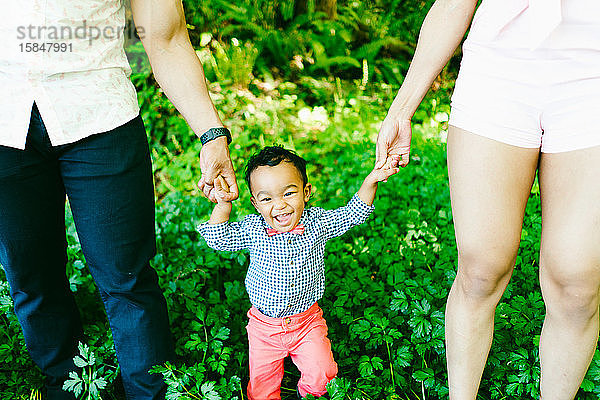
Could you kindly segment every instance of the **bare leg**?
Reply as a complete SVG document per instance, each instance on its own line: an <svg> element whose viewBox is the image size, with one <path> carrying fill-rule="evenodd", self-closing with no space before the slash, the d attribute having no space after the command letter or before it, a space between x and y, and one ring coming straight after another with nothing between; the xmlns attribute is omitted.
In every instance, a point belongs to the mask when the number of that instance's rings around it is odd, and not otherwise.
<svg viewBox="0 0 600 400"><path fill-rule="evenodd" d="M539 153L538 149L526 149L508 145L482 137L451 126L448 141L448 164L451 199L458 251L458 273L450 292L446 309L446 339L449 382L451 400L475 400L492 339L495 308L510 279L520 240L520 235L525 207L536 172Z"/></svg>
<svg viewBox="0 0 600 400"><path fill-rule="evenodd" d="M600 146L595 148L555 154L542 154L540 162L540 184L542 204L542 234L540 264L540 282L546 306L546 315L540 340L541 378L541 399L546 400L573 399L584 377L597 345L599 325L600 251Z"/></svg>

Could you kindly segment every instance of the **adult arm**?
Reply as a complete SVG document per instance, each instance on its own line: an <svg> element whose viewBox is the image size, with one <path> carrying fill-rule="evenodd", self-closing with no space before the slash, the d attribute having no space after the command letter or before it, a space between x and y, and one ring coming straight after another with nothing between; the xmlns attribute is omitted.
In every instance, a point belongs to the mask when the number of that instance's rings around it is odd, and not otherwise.
<svg viewBox="0 0 600 400"><path fill-rule="evenodd" d="M434 80L446 64L461 41L471 21L478 0L437 0L428 13L422 25L414 56L406 76L401 87L388 111L378 135L376 151L376 166L380 167L389 161L393 165L397 164L403 167L409 163L411 134L412 135L410 122L414 113Z"/></svg>
<svg viewBox="0 0 600 400"><path fill-rule="evenodd" d="M223 126L209 95L202 66L190 41L181 0L132 0L131 4L133 17L143 45L148 55L156 80L167 96L183 116L198 137L208 129ZM225 137L219 137L205 144L200 152L200 163L202 174L199 186L211 201L216 202L213 181L221 174L230 188L229 201L238 198L238 189Z"/></svg>

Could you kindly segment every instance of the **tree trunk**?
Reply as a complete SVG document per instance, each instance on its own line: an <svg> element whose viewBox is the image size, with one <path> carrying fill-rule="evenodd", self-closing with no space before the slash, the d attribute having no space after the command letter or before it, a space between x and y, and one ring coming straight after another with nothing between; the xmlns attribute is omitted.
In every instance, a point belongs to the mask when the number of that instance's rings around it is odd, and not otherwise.
<svg viewBox="0 0 600 400"><path fill-rule="evenodd" d="M320 11L326 13L329 19L335 19L337 16L337 0L315 0L315 5L316 11ZM294 4L294 15L300 15L308 13L308 4L309 0L296 0Z"/></svg>
<svg viewBox="0 0 600 400"><path fill-rule="evenodd" d="M337 16L337 0L316 0L316 10L318 11L322 11L326 13L329 19L335 19Z"/></svg>

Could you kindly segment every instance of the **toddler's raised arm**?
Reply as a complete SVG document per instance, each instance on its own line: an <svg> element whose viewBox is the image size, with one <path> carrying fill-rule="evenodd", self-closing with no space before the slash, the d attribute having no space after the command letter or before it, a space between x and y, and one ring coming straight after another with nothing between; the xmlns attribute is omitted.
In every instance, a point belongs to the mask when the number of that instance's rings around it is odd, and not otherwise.
<svg viewBox="0 0 600 400"><path fill-rule="evenodd" d="M231 223L227 221L215 224L209 221L199 225L197 229L205 240L208 246L216 250L223 251L233 251L245 249L249 247L251 242L251 238L248 232L247 226L249 217L247 217L240 222L233 222Z"/></svg>
<svg viewBox="0 0 600 400"><path fill-rule="evenodd" d="M248 248L250 242L250 238L247 227L248 223L248 217L240 222L228 223L232 207L231 201L225 201L226 195L230 190L222 176L218 176L214 183L216 194L217 203L213 209L210 220L200 225L196 228L206 241L208 246L216 250L225 251L234 251Z"/></svg>

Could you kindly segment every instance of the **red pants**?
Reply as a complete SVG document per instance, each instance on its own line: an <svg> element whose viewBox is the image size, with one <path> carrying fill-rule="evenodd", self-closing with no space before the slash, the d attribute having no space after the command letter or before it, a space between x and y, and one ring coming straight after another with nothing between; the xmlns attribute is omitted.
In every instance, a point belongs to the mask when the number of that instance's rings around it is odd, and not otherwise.
<svg viewBox="0 0 600 400"><path fill-rule="evenodd" d="M316 303L306 311L289 317L279 318L273 318L266 316L253 307L248 311L249 322L247 327L249 343L250 380L248 386L247 395L250 400L281 400L280 390L281 382L284 372L284 358L289 355L301 373L301 377L298 383L298 390L303 397L309 394L318 397L326 393L326 384L337 375L337 365L333 359L330 342L327 336L327 328L321 308Z"/></svg>

